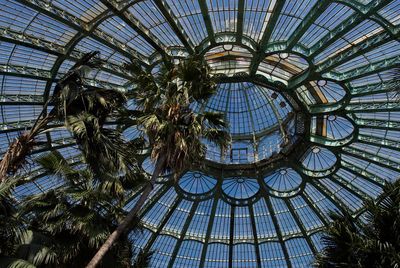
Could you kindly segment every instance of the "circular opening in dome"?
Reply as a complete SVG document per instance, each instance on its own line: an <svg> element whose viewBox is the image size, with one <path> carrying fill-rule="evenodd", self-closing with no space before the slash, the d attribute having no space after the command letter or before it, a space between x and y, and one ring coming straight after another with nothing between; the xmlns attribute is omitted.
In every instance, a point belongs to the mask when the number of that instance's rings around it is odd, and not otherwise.
<svg viewBox="0 0 400 268"><path fill-rule="evenodd" d="M312 151L314 154L318 154L319 153L321 149L318 147L314 147L312 150Z"/></svg>
<svg viewBox="0 0 400 268"><path fill-rule="evenodd" d="M279 171L281 175L285 175L287 172L287 170L286 169L282 169Z"/></svg>
<svg viewBox="0 0 400 268"><path fill-rule="evenodd" d="M317 82L318 86L322 87L327 85L327 81L325 80L320 80Z"/></svg>
<svg viewBox="0 0 400 268"><path fill-rule="evenodd" d="M280 53L279 56L281 59L287 59L289 56L289 54L287 53Z"/></svg>
<svg viewBox="0 0 400 268"><path fill-rule="evenodd" d="M233 49L233 45L229 44L224 44L226 45L223 45L224 50L229 51L231 51Z"/></svg>
<svg viewBox="0 0 400 268"><path fill-rule="evenodd" d="M337 115L329 115L327 119L330 121L335 121L337 117L335 116Z"/></svg>
<svg viewBox="0 0 400 268"><path fill-rule="evenodd" d="M237 181L239 183L244 183L245 180L242 178L238 178Z"/></svg>
<svg viewBox="0 0 400 268"><path fill-rule="evenodd" d="M197 172L194 172L193 175L195 178L199 178L203 175Z"/></svg>

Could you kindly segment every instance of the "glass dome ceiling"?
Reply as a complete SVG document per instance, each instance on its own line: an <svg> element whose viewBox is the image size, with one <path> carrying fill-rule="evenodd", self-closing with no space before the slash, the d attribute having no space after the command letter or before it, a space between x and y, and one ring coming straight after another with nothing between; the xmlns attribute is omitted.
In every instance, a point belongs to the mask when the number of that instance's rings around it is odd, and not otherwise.
<svg viewBox="0 0 400 268"><path fill-rule="evenodd" d="M165 175L159 181L141 212L145 228L134 247L155 250L151 267L309 267L315 253L321 249L320 238L322 229L329 221L327 211L349 209L354 216L363 216L363 200L377 197L386 181L391 181L400 176L400 102L395 100L393 73L400 65L400 0L281 0L237 0L233 1L211 0L178 1L170 0L81 0L77 1L67 0L0 0L0 73L1 103L0 146L2 153L20 131L31 127L47 99L51 96L55 83L85 51L99 50L106 64L87 78L86 83L100 87L130 90L129 75L121 66L134 57L150 68L156 66L165 54L178 58L197 52L203 54L220 83L218 93L201 108L225 111L231 122L231 131L235 138L227 160L223 160L210 149L207 157L212 160L204 170L190 170L176 184ZM50 149L58 149L72 164L81 162L79 151L67 130L58 130L39 137L46 143L34 149L34 156ZM33 165L23 172L32 181L16 188L15 199L56 188L58 184ZM126 208L133 206L140 193L132 193L132 200ZM280 146L285 131L288 138L284 143L292 146ZM145 160L146 171L151 172L151 162ZM266 150L262 150L262 138L267 139Z"/></svg>
<svg viewBox="0 0 400 268"><path fill-rule="evenodd" d="M219 83L216 94L203 104L195 104L193 109L199 112L203 111L223 113L229 123L229 131L232 137L232 143L227 153L221 154L221 150L213 144L204 140L208 149L207 154L207 158L212 161L229 164L236 164L253 163L270 157L275 154L278 154L285 146L285 138L290 139L292 144L299 137L295 137L294 112L291 105L278 93L266 87L248 82L233 82L231 83Z"/></svg>

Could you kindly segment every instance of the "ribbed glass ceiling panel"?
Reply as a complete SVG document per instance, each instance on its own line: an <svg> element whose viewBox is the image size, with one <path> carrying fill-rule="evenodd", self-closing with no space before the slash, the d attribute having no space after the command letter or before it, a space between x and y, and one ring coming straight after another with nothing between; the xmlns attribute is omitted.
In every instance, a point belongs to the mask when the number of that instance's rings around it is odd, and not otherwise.
<svg viewBox="0 0 400 268"><path fill-rule="evenodd" d="M82 0L78 1L72 0L51 0L50 2L54 5L64 10L68 10L68 12L85 22L90 22L102 13L107 10L106 6L101 3L101 1L93 0Z"/></svg>
<svg viewBox="0 0 400 268"><path fill-rule="evenodd" d="M391 23L394 25L398 26L400 23L400 15L399 17L400 9L400 1L398 0L394 0L396 1L393 1L380 10L378 13L380 15L386 19Z"/></svg>
<svg viewBox="0 0 400 268"><path fill-rule="evenodd" d="M259 41L262 37L262 36L265 31L272 14L272 12L276 4L276 1L270 0L265 1L261 0L245 0L244 17L244 29L243 31L245 35L249 36L256 41Z"/></svg>
<svg viewBox="0 0 400 268"><path fill-rule="evenodd" d="M100 51L101 55L102 58L106 59L111 62L120 65L129 62L129 59L121 54L122 53L118 52L104 44L91 38L84 38L77 44L75 48L82 52L88 53L87 52L95 50Z"/></svg>
<svg viewBox="0 0 400 268"><path fill-rule="evenodd" d="M205 107L207 111L224 112L227 116L228 120L230 123L230 132L234 135L242 135L254 133L258 133L271 128L278 123L278 120L284 120L290 111L290 107L281 96L278 96L274 99L272 99L273 91L269 89L246 82L247 83L227 83L219 85L216 95L210 98ZM280 103L285 103L285 107L279 108Z"/></svg>
<svg viewBox="0 0 400 268"><path fill-rule="evenodd" d="M182 45L178 38L171 27L167 22L165 18L156 5L153 1L149 0L145 0L137 3L128 9L136 19L137 19L156 36L166 45L172 46L177 45Z"/></svg>
<svg viewBox="0 0 400 268"><path fill-rule="evenodd" d="M167 0L166 2L170 7L185 31L188 33L190 39L193 43L197 45L207 37L207 30L205 24L198 1L181 1Z"/></svg>
<svg viewBox="0 0 400 268"><path fill-rule="evenodd" d="M393 89L400 62L399 40L400 0L361 0L347 1L287 0L212 0L202 1L145 0L141 1L93 0L55 0L49 1L15 0L0 0L0 151L4 154L9 146L20 134L32 127L44 104L52 95L57 82L76 62L83 53L98 50L105 64L85 77L85 83L103 88L112 88L124 91L131 90L130 75L122 66L135 58L154 74L159 73L162 60L171 56L176 62L190 54L197 53L204 57L217 81L217 91L209 100L191 105L196 112L222 112L228 120L232 142L224 153L216 144L203 140L207 147L204 165L186 171L175 179L170 171L159 177L142 211L143 233L132 235L134 250L154 250L150 267L310 267L314 253L322 249L321 238L324 226L329 223L329 211L348 209L356 217L363 211L363 200L377 198L386 182L400 177L400 115L397 94ZM76 168L83 168L81 153L71 133L61 127L38 136L27 166L17 174L32 180L15 188L15 199L18 203L25 197L62 186L62 182L46 174L32 159L49 150L57 150ZM147 154L139 164L150 176L154 170L154 163ZM123 136L129 141L143 134L139 128L134 127L124 131ZM140 198L140 192L134 191L124 209L130 210ZM137 108L133 100L129 100L129 108ZM115 129L116 123L110 118L109 126Z"/></svg>
<svg viewBox="0 0 400 268"><path fill-rule="evenodd" d="M233 0L229 1L223 0L208 0L206 1L208 8L210 17L211 17L213 28L216 33L223 32L235 32L237 25L237 20L238 0Z"/></svg>
<svg viewBox="0 0 400 268"><path fill-rule="evenodd" d="M336 27L346 19L354 14L354 10L353 10L347 6L336 3L332 3L328 7L308 29L299 41L303 45L309 48L316 44L322 37L330 33Z"/></svg>
<svg viewBox="0 0 400 268"><path fill-rule="evenodd" d="M118 17L112 17L101 23L98 28L109 34L113 37L115 32L120 33L115 38L127 45L133 49L146 56L150 56L155 50L146 40L120 18Z"/></svg>
<svg viewBox="0 0 400 268"><path fill-rule="evenodd" d="M317 0L294 0L292 1L285 1L285 3L280 16L272 34L271 41L283 41L289 39L290 35L294 32L296 28L301 22L314 5L317 3Z"/></svg>
<svg viewBox="0 0 400 268"><path fill-rule="evenodd" d="M334 56L340 53L344 50L361 42L368 38L380 33L384 30L380 25L375 22L371 20L365 20L359 24L349 32L345 34L337 41L331 45L322 52L315 58L315 62L318 63L326 59Z"/></svg>
<svg viewBox="0 0 400 268"><path fill-rule="evenodd" d="M15 66L25 67L36 68L43 70L50 70L54 64L56 60L56 56L47 53L23 46L6 43L1 43L1 49L0 64Z"/></svg>

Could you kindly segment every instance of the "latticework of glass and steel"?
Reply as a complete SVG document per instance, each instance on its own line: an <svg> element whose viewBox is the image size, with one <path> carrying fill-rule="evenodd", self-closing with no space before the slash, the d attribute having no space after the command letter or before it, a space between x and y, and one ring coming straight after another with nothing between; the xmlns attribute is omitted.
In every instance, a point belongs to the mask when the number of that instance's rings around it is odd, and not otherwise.
<svg viewBox="0 0 400 268"><path fill-rule="evenodd" d="M99 50L106 64L85 80L87 84L126 91L131 88L130 75L121 65L134 57L149 69L156 69L164 54L180 59L196 52L204 55L219 83L217 92L207 103L193 105L194 109L224 112L229 120L233 142L227 153L222 155L213 144L208 144L207 163L203 169L189 171L176 182L169 180L167 174L161 177L142 210L144 230L136 239L134 247L155 251L151 263L153 267L309 267L315 253L321 249L320 234L327 222L329 210L348 210L355 216L363 216L363 200L377 197L385 183L400 177L400 104L393 91L393 71L400 66L400 0L187 0L0 0L0 106L1 110L0 143L2 154L19 132L30 127L51 95L56 82L84 52ZM40 136L45 145L35 148L33 155L57 148L73 165L81 163L80 153L68 131L60 129ZM16 199L58 187L57 183L32 164L21 172L31 181L15 188ZM127 139L138 136L138 129L128 129L124 134ZM152 163L146 158L142 165L148 173L152 172ZM127 209L133 206L140 195L134 192Z"/></svg>

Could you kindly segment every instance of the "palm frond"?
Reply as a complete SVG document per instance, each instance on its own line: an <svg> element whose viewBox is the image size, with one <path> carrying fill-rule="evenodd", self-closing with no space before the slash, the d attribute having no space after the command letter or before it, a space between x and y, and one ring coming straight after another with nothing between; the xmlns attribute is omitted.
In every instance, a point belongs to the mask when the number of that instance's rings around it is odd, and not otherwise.
<svg viewBox="0 0 400 268"><path fill-rule="evenodd" d="M65 178L72 182L76 183L76 180L78 176L78 171L74 170L69 164L65 158L63 157L59 151L54 150L48 153L43 154L36 158L35 161L37 163L50 175L56 176L61 178Z"/></svg>
<svg viewBox="0 0 400 268"><path fill-rule="evenodd" d="M377 199L377 201L367 200L365 203L366 210L364 222L354 218L348 213L340 214L336 212L330 214L332 222L327 228L321 240L324 247L323 251L316 256L315 267L396 267L400 262L400 181L393 183L389 183L383 188L383 192Z"/></svg>
<svg viewBox="0 0 400 268"><path fill-rule="evenodd" d="M0 183L5 180L8 174L13 174L26 163L26 158L30 153L35 145L35 140L33 135L29 132L24 132L11 143L3 157L0 163Z"/></svg>
<svg viewBox="0 0 400 268"><path fill-rule="evenodd" d="M220 147L222 152L225 152L227 148L228 148L231 141L231 137L228 131L213 128L209 128L209 129L204 130L203 137L207 139L209 141L213 143L214 143Z"/></svg>
<svg viewBox="0 0 400 268"><path fill-rule="evenodd" d="M6 257L0 257L0 268L36 268L36 266L29 262L25 260L16 258Z"/></svg>
<svg viewBox="0 0 400 268"><path fill-rule="evenodd" d="M133 264L133 268L148 268L150 265L151 258L154 253L155 252L149 251L145 252L141 250L140 250Z"/></svg>
<svg viewBox="0 0 400 268"><path fill-rule="evenodd" d="M229 125L223 113L211 112L204 112L206 113L202 114L204 119L209 126L213 128L220 128L225 129L229 127Z"/></svg>

